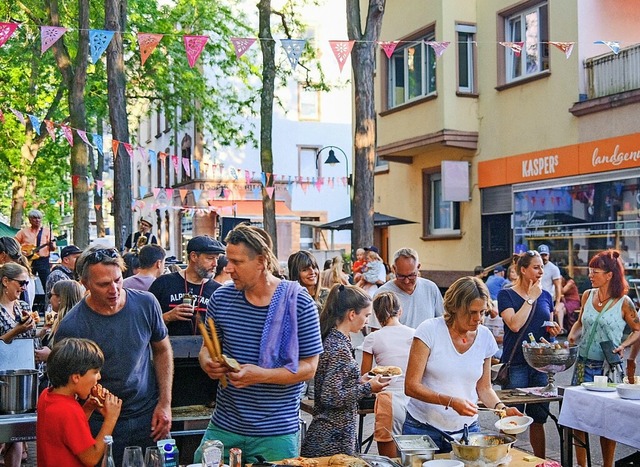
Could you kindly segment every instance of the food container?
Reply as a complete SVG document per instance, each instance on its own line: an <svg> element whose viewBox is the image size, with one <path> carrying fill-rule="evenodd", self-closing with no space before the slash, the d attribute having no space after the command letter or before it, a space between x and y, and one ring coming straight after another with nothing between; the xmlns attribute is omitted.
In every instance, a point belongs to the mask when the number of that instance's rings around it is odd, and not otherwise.
<svg viewBox="0 0 640 467"><path fill-rule="evenodd" d="M441 459L433 460L425 462L422 467L464 467L464 463L460 461L455 460Z"/></svg>
<svg viewBox="0 0 640 467"><path fill-rule="evenodd" d="M640 385L636 384L619 384L616 388L618 394L621 398L625 399L629 399L636 400L640 399Z"/></svg>
<svg viewBox="0 0 640 467"><path fill-rule="evenodd" d="M524 432L527 428L533 421L532 417L526 416L507 416L509 417L504 417L495 422L495 427L499 430L509 435L518 434Z"/></svg>
<svg viewBox="0 0 640 467"><path fill-rule="evenodd" d="M459 440L451 441L452 448L454 453L457 458L463 461L480 461L494 463L506 457L516 439L515 437L509 435L499 434L469 433L469 445L461 444Z"/></svg>
<svg viewBox="0 0 640 467"><path fill-rule="evenodd" d="M404 467L421 467L424 462L433 459L435 452L438 448L434 441L427 435L393 435L394 440L401 455L401 462Z"/></svg>
<svg viewBox="0 0 640 467"><path fill-rule="evenodd" d="M4 370L0 371L0 413L5 414L17 414L24 413L35 410L37 399L38 375L37 370L29 369L21 369L17 370Z"/></svg>

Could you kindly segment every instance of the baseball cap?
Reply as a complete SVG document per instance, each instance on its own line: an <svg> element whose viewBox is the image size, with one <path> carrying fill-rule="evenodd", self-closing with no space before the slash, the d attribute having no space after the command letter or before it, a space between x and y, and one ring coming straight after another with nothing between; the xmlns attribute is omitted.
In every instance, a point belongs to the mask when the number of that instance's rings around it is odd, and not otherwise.
<svg viewBox="0 0 640 467"><path fill-rule="evenodd" d="M505 270L505 268L501 265L499 265L495 267L494 270L495 273L504 272Z"/></svg>
<svg viewBox="0 0 640 467"><path fill-rule="evenodd" d="M212 237L205 235L193 237L188 243L187 246L187 253L193 252L202 253L206 253L221 254L225 253L225 246L220 242Z"/></svg>
<svg viewBox="0 0 640 467"><path fill-rule="evenodd" d="M541 244L537 249L540 254L550 254L550 251L549 247L545 244Z"/></svg>
<svg viewBox="0 0 640 467"><path fill-rule="evenodd" d="M379 249L377 247L373 246L369 246L364 248L365 251L373 251L378 254L379 254Z"/></svg>
<svg viewBox="0 0 640 467"><path fill-rule="evenodd" d="M82 250L78 247L74 245L69 245L64 247L61 251L60 258L63 259L69 256L76 254L81 254Z"/></svg>

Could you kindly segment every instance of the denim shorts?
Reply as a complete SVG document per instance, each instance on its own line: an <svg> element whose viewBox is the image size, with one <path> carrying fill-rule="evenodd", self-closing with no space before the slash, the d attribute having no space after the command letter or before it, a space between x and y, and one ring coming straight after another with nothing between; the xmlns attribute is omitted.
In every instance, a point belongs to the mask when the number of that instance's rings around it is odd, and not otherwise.
<svg viewBox="0 0 640 467"><path fill-rule="evenodd" d="M520 364L516 365L511 365L509 370L509 383L501 388L504 389L510 389L532 387L545 387L548 383L548 378L546 374L538 371L527 364ZM539 404L527 404L526 407L522 404L514 405L514 407L532 417L535 423L546 423L549 410L549 403L543 403Z"/></svg>
<svg viewBox="0 0 640 467"><path fill-rule="evenodd" d="M594 382L594 376L599 376L604 374L604 361L593 360L589 359L585 359L581 357L578 357L574 369L571 385L578 385L579 375L581 364L584 372L580 382Z"/></svg>
<svg viewBox="0 0 640 467"><path fill-rule="evenodd" d="M438 447L440 453L447 453L452 451L451 444L442 435L439 431L429 424L420 422L415 419L407 412L402 431L402 435L428 435L435 443ZM471 433L480 432L480 427L477 421L468 426L468 431ZM453 432L446 431L444 432L453 435L459 434L463 432L463 430L453 431Z"/></svg>

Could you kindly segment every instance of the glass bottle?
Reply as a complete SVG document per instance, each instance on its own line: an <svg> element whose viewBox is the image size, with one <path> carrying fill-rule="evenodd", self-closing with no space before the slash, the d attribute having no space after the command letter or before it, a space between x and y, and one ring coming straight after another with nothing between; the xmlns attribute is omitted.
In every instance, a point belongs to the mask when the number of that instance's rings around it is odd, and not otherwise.
<svg viewBox="0 0 640 467"><path fill-rule="evenodd" d="M219 467L223 465L224 455L224 446L222 442L218 440L209 440L204 443L202 451L202 467Z"/></svg>
<svg viewBox="0 0 640 467"><path fill-rule="evenodd" d="M239 448L234 448L236 447L229 449L229 467L242 467L242 450Z"/></svg>
<svg viewBox="0 0 640 467"><path fill-rule="evenodd" d="M113 437L108 435L104 437L104 442L106 446L104 455L101 463L101 467L115 467L115 462L113 456Z"/></svg>

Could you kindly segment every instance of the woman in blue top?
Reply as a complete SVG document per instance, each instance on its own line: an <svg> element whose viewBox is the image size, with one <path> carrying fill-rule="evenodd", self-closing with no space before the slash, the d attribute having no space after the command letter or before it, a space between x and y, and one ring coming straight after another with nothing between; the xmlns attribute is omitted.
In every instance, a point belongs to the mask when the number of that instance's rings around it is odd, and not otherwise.
<svg viewBox="0 0 640 467"><path fill-rule="evenodd" d="M522 350L521 343L531 332L537 341L542 337L549 339L556 336L562 330L555 322L553 326L545 327L545 321L552 322L554 306L552 296L542 289L541 281L544 271L542 259L537 251L530 250L520 255L516 263L518 278L512 288L501 290L498 294L498 309L504 323L504 332L502 363L506 363L512 355L508 384L501 389L544 386L548 383L547 375L536 370L526 363ZM525 412L534 419L530 429L530 441L535 455L544 459L546 449L544 427L548 412L548 403L544 404L528 404ZM526 330L521 329L527 324Z"/></svg>

